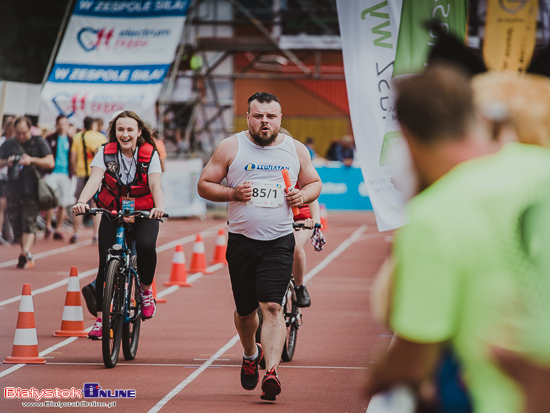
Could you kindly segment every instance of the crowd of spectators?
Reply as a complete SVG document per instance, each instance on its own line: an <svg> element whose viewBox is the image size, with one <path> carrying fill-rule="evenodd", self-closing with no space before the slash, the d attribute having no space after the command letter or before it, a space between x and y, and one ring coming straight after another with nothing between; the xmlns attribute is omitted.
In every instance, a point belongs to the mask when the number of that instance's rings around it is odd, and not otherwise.
<svg viewBox="0 0 550 413"><path fill-rule="evenodd" d="M66 116L59 115L53 128L41 128L35 125L29 117L4 116L0 141L0 245L8 246L23 243L20 269L33 266L33 259L30 250L32 243L26 239L40 233L46 239L75 243L79 241L82 225L93 227L93 242L97 242L97 232L99 221L92 218L73 217L69 207L73 205L77 195L85 184L90 174L91 169L90 164L99 147L107 142L103 119L99 118L86 117L80 126L73 125ZM16 199L13 194L26 185L29 193L25 195L33 199L37 197L37 176L43 176L48 184L57 194L58 206L49 210L39 211L33 202L21 202L26 208L18 208L12 201L11 210L19 209L24 212L22 224L14 223L14 219L21 220L11 212L9 199ZM160 156L163 171L166 152L163 141L156 131L154 139ZM17 139L16 123L28 125L28 130ZM24 164L26 151L31 154L32 162L23 165L18 157L22 157ZM43 164L40 159L45 157L50 161ZM35 148L39 148L39 153L33 155ZM22 185L23 179L31 184Z"/></svg>

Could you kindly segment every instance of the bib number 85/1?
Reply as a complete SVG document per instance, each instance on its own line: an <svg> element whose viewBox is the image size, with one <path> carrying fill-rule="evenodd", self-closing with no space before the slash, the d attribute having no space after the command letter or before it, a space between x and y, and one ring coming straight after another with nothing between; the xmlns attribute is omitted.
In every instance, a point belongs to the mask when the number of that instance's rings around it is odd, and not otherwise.
<svg viewBox="0 0 550 413"><path fill-rule="evenodd" d="M282 185L278 183L267 181L255 181L251 182L252 190L253 191L251 200L247 202L247 205L259 207L263 207L274 208L284 206L284 194Z"/></svg>

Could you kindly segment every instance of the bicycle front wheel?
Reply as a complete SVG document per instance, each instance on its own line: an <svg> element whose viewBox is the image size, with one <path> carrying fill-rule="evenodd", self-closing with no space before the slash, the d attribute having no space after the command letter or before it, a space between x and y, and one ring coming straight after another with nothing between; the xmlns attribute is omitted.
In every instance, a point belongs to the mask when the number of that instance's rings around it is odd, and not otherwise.
<svg viewBox="0 0 550 413"><path fill-rule="evenodd" d="M120 349L122 330L123 302L124 292L122 279L124 274L124 268L121 262L117 259L112 259L107 264L107 270L105 276L105 285L103 295L102 311L103 315L102 336L102 350L104 363L107 368L111 368L115 367L118 360Z"/></svg>
<svg viewBox="0 0 550 413"><path fill-rule="evenodd" d="M128 320L124 322L122 332L122 346L124 358L127 360L133 360L137 353L139 338L141 323L141 314L140 312L141 306L140 287L136 276L132 274L130 277L128 286L129 298L127 315ZM137 272L137 266L135 262L135 257L132 257L132 266Z"/></svg>

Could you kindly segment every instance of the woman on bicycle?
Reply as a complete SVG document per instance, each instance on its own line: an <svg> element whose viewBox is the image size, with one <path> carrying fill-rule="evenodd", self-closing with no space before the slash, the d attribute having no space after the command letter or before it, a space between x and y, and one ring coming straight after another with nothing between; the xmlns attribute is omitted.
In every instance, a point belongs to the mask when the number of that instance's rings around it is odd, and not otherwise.
<svg viewBox="0 0 550 413"><path fill-rule="evenodd" d="M111 210L131 208L150 211L150 218L161 218L164 213L164 202L161 187L161 166L158 153L152 137L152 133L145 123L133 111L122 111L114 116L109 125L108 142L99 150L91 164L91 174L76 203L73 207L73 214L86 212L89 208L87 202L96 194L95 199L99 207ZM155 219L136 219L132 225L136 246L138 270L140 274L142 291L142 317L149 320L155 313L156 309L151 288L157 261L156 250L156 243L159 227L159 221ZM107 215L102 215L98 236L99 264L96 282L96 309L102 309L104 273L108 248L114 244L116 236L116 220L112 222ZM102 313L98 310L96 322L88 335L89 339L100 340L102 336Z"/></svg>

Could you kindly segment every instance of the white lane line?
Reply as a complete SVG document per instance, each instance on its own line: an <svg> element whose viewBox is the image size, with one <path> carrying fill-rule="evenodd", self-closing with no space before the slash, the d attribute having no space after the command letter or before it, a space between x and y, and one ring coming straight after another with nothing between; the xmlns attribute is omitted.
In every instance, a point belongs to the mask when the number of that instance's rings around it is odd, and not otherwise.
<svg viewBox="0 0 550 413"><path fill-rule="evenodd" d="M195 240L197 235L190 235L165 244L157 248L157 253L163 252L172 248L179 244L186 244ZM33 297L34 296L60 287L68 284L69 276L64 279L31 292ZM74 244L73 246L60 248L34 255L34 257L40 258L58 254L62 252L66 252L74 249ZM79 280L89 276L97 274L98 269L97 267L78 275ZM20 301L20 295L19 295L0 302L0 307L12 303ZM219 224L200 233L206 237L215 232L215 230L220 226ZM0 263L0 267L7 266L2 264L12 263L9 260L8 262ZM13 265L15 265L17 261L13 259ZM217 269L220 267L213 266L213 268ZM161 293L156 295L162 297ZM87 241L84 243L92 243ZM216 264L221 266L223 264Z"/></svg>
<svg viewBox="0 0 550 413"><path fill-rule="evenodd" d="M367 367L347 366L310 366L290 365L280 364L278 368L287 369L307 369L330 370L367 370ZM198 368L202 366L202 364L191 364L163 363L135 363L127 364L123 361L118 363L117 362L117 367L134 367L138 366L157 367L175 367L194 368ZM48 362L47 365L64 365L87 366L102 366L104 363L86 363L66 362ZM209 366L215 368L227 367L232 368L241 368L240 364L236 365L230 364L214 364L214 363ZM219 358L215 361L229 361L229 359L223 359ZM194 359L198 361L208 360L206 359ZM23 364L17 366L25 366Z"/></svg>
<svg viewBox="0 0 550 413"><path fill-rule="evenodd" d="M52 256L72 251L86 245L90 245L93 240L86 240L70 245L34 254L33 257L35 260ZM157 248L157 252L162 252L168 249L172 248L181 243L187 243L196 239L196 235L190 235L183 238L169 242ZM206 237L217 234L215 231L221 224L217 224L217 225L200 232L202 236ZM16 265L19 260L15 259L0 263L0 268L3 268Z"/></svg>
<svg viewBox="0 0 550 413"><path fill-rule="evenodd" d="M38 289L31 292L32 296L56 289L57 288L68 284L69 277L64 279L57 282L44 287ZM19 301L21 296L16 296L9 299L0 302L0 308L7 304L13 303ZM82 273L78 275L79 280L89 276L97 274L97 268Z"/></svg>
<svg viewBox="0 0 550 413"><path fill-rule="evenodd" d="M232 347L238 340L238 335L236 335L223 347L217 352L197 370L166 396L149 411L151 413L157 412L172 398L199 375L219 357ZM367 225L362 225L346 240L341 244L305 276L305 280L309 280L315 276L320 270L324 268L333 260L352 244L357 241L363 232L367 229ZM46 355L76 340L76 337L71 337L41 352L40 356ZM25 364L18 364L0 373L0 377L4 377L20 368L25 366ZM157 294L157 297L167 295L178 290L180 286L172 286ZM188 277L187 281L191 283L203 276L201 272ZM223 264L217 264L207 268L208 273L223 266ZM181 389L172 395L173 392L182 385ZM91 330L91 326L86 330L87 331ZM164 403L161 402L166 399Z"/></svg>
<svg viewBox="0 0 550 413"><path fill-rule="evenodd" d="M35 260L50 256L72 251L85 245L88 245L92 243L92 240L86 240L88 241L83 241L67 246L54 249L39 253L33 254L33 257ZM0 268L2 268L16 265L18 261L17 259L12 260L0 263Z"/></svg>
<svg viewBox="0 0 550 413"><path fill-rule="evenodd" d="M15 365L2 372L0 372L0 378L6 376L11 373L25 366L27 364L18 364L16 365Z"/></svg>
<svg viewBox="0 0 550 413"><path fill-rule="evenodd" d="M190 375L171 391L152 408L147 413L155 413L162 409L168 402L180 392L197 377L215 361L238 342L239 338L238 334L233 336L229 341L196 370Z"/></svg>
<svg viewBox="0 0 550 413"><path fill-rule="evenodd" d="M239 338L238 333L230 340L199 368L172 390L151 409L147 413L156 413L166 405L166 403L174 397L203 372L207 368L222 355L238 342ZM367 230L367 225L363 224L358 229L354 231L350 237L343 242L304 277L304 281L309 281L337 257L356 241L360 239L361 235Z"/></svg>
<svg viewBox="0 0 550 413"><path fill-rule="evenodd" d="M304 278L304 282L307 282L315 276L322 270L332 261L344 251L351 245L356 242L367 229L367 225L365 224L354 231L350 237L343 242L333 251L322 260L319 264L306 274Z"/></svg>
<svg viewBox="0 0 550 413"><path fill-rule="evenodd" d="M48 354L77 340L77 337L70 337L43 351L38 354L42 357ZM158 298L168 295L176 291L181 288L178 286L172 286L168 288L157 294ZM5 376L13 372L26 365L27 364L18 364L0 373L0 377ZM204 275L201 273L196 273L187 278L187 282L192 283ZM220 268L224 266L223 264L216 264L207 268L207 272L213 272ZM87 332L90 331L93 326L91 326L84 330ZM64 364L62 363L47 363L50 364ZM90 364L96 364L94 363L87 363ZM72 364L70 363L64 363L67 364ZM68 283L68 280L65 282ZM101 363L98 365L102 365Z"/></svg>

